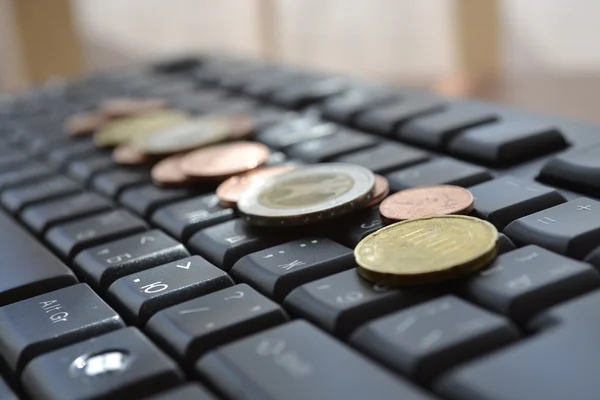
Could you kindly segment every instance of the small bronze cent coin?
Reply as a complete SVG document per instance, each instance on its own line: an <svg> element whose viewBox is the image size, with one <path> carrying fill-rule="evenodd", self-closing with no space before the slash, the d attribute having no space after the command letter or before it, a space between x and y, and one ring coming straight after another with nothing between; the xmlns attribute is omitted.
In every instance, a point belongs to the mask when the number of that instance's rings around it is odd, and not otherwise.
<svg viewBox="0 0 600 400"><path fill-rule="evenodd" d="M388 182L386 178L380 175L375 174L375 190L374 194L372 198L366 207L371 207L380 204L388 195L390 190Z"/></svg>
<svg viewBox="0 0 600 400"><path fill-rule="evenodd" d="M102 102L100 106L100 113L107 118L118 118L127 116L131 116L166 108L168 106L168 102L164 99L156 98L111 98L113 99L108 99Z"/></svg>
<svg viewBox="0 0 600 400"><path fill-rule="evenodd" d="M183 156L180 166L182 171L187 175L196 179L209 180L223 180L231 176L240 174L254 169L262 165L268 160L270 152L267 146L259 143L239 141L223 144L210 146L193 151Z"/></svg>
<svg viewBox="0 0 600 400"><path fill-rule="evenodd" d="M238 201L243 192L254 185L261 183L270 177L280 175L288 172L298 167L289 165L291 166L283 166L263 167L244 174L230 177L219 185L216 192L222 206L230 208L236 207Z"/></svg>
<svg viewBox="0 0 600 400"><path fill-rule="evenodd" d="M113 150L112 155L113 160L118 164L123 165L142 165L150 162L151 161L149 157L134 147L128 144L121 144Z"/></svg>
<svg viewBox="0 0 600 400"><path fill-rule="evenodd" d="M187 185L191 183L190 178L181 171L180 164L182 156L180 155L174 155L160 161L153 166L151 170L151 178L157 185L167 187L178 187Z"/></svg>
<svg viewBox="0 0 600 400"><path fill-rule="evenodd" d="M388 224L398 221L409 220L418 218L456 214L467 214L473 209L474 203L474 198L470 191L461 187L448 185L421 187L403 190L388 197L382 202L379 209L384 223Z"/></svg>
<svg viewBox="0 0 600 400"><path fill-rule="evenodd" d="M101 128L106 121L102 115L91 112L83 112L72 115L65 123L65 131L72 136L79 136L88 135Z"/></svg>

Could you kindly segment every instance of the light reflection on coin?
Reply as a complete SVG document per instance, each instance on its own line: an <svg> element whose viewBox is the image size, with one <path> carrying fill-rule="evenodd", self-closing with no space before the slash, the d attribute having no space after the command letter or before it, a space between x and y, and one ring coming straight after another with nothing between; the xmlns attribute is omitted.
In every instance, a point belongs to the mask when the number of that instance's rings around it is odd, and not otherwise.
<svg viewBox="0 0 600 400"><path fill-rule="evenodd" d="M328 219L339 216L363 207L369 202L374 192L375 180L373 173L365 168L355 165L337 163L303 166L283 175L272 177L260 184L253 186L242 194L238 203L238 209L250 224L269 226L294 226L315 223Z"/></svg>
<svg viewBox="0 0 600 400"><path fill-rule="evenodd" d="M496 257L498 232L492 224L474 217L462 216L440 216L403 221L387 226L368 236L359 243L355 249L355 257L360 275L372 282L391 286L416 285L435 283L472 273L488 265Z"/></svg>
<svg viewBox="0 0 600 400"><path fill-rule="evenodd" d="M242 175L233 176L220 184L216 191L222 206L231 208L232 207L236 207L238 201L243 192L252 186L264 181L270 177L286 173L298 167L295 166L275 166L273 167L264 167L254 170Z"/></svg>
<svg viewBox="0 0 600 400"><path fill-rule="evenodd" d="M235 175L250 171L264 164L269 159L269 149L264 145L259 143L238 141L224 144L214 145L196 150L192 151L184 156L181 161L181 170L187 175L196 179L218 181L223 180Z"/></svg>

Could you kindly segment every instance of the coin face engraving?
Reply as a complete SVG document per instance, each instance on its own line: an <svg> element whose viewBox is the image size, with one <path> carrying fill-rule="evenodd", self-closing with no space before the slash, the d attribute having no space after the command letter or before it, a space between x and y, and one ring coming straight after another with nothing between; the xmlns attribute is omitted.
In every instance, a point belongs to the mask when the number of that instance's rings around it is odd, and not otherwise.
<svg viewBox="0 0 600 400"><path fill-rule="evenodd" d="M350 175L343 173L324 173L305 176L292 177L277 183L262 192L258 199L259 203L265 206L275 208L294 208L311 206L334 199L348 192L355 182Z"/></svg>
<svg viewBox="0 0 600 400"><path fill-rule="evenodd" d="M355 250L355 257L362 276L377 283L392 284L414 284L435 282L482 268L493 259L496 253L497 230L489 223L473 217L461 216L440 216L410 220L392 224L370 235L358 244Z"/></svg>
<svg viewBox="0 0 600 400"><path fill-rule="evenodd" d="M373 173L367 169L356 165L336 163L302 166L286 174L272 177L258 185L252 186L242 194L238 202L238 209L248 223L265 226L296 226L320 222L365 207L372 197L375 189L375 179Z"/></svg>
<svg viewBox="0 0 600 400"><path fill-rule="evenodd" d="M387 197L380 205L380 212L382 216L387 222L391 222L426 217L453 214L465 214L470 212L473 208L474 200L472 195L468 190L461 187L446 185L422 187L404 190Z"/></svg>

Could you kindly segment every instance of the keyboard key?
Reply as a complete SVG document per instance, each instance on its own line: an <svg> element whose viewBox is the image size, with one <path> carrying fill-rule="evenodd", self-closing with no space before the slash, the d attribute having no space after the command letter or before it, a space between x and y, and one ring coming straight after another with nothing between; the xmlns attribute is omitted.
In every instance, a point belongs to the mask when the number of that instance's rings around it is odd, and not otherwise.
<svg viewBox="0 0 600 400"><path fill-rule="evenodd" d="M148 185L138 186L124 190L119 197L119 202L139 215L148 218L158 207L193 196L193 191L188 189L172 188L162 188L148 183Z"/></svg>
<svg viewBox="0 0 600 400"><path fill-rule="evenodd" d="M160 310L171 306L233 285L233 281L225 272L198 256L191 256L129 275L116 280L109 288L107 293L108 298L120 314L127 320L142 326L153 314Z"/></svg>
<svg viewBox="0 0 600 400"><path fill-rule="evenodd" d="M427 290L421 289L416 290L408 289L389 289L383 286L371 284L359 276L356 270L352 269L304 285L294 290L285 298L284 306L296 315L306 318L328 331L342 337L346 336L358 326L369 320L429 299L432 295Z"/></svg>
<svg viewBox="0 0 600 400"><path fill-rule="evenodd" d="M492 179L491 175L486 169L459 161L447 158L441 158L391 173L386 176L393 191L398 191L409 188L415 187L445 184L466 187L472 186L483 182Z"/></svg>
<svg viewBox="0 0 600 400"><path fill-rule="evenodd" d="M300 82L284 87L273 94L272 98L275 103L287 108L298 109L323 100L330 96L335 95L343 91L347 84L344 79L335 77L322 77L312 78L312 77L304 81Z"/></svg>
<svg viewBox="0 0 600 400"><path fill-rule="evenodd" d="M524 322L535 314L556 304L600 287L600 274L589 265L554 253L534 245L530 245L501 255L486 269L480 272L464 284L464 293L472 300L490 309L503 314L518 322Z"/></svg>
<svg viewBox="0 0 600 400"><path fill-rule="evenodd" d="M231 270L231 274L235 279L249 284L264 294L280 302L292 290L300 285L355 267L353 250L338 244L328 239L320 237L312 237L294 241L276 246L250 254L240 259Z"/></svg>
<svg viewBox="0 0 600 400"><path fill-rule="evenodd" d="M391 368L422 383L428 383L437 375L457 364L489 352L518 338L518 331L507 319L497 316L472 305L456 297L448 295L375 320L360 328L352 335L351 343L366 353L379 360Z"/></svg>
<svg viewBox="0 0 600 400"><path fill-rule="evenodd" d="M376 106L384 105L388 103L392 103L400 97L399 94L392 91L380 88L354 88L336 96L327 99L320 107L325 117L334 121L345 123L351 122L358 114Z"/></svg>
<svg viewBox="0 0 600 400"><path fill-rule="evenodd" d="M51 226L57 223L64 222L77 218L109 210L112 206L110 202L103 198L93 193L81 193L75 195L29 206L25 208L21 215L22 220L31 230L40 235L44 232Z"/></svg>
<svg viewBox="0 0 600 400"><path fill-rule="evenodd" d="M428 154L420 150L403 145L390 142L386 142L369 149L359 151L346 155L336 157L334 161L360 165L370 170L375 173L384 174L403 168L424 162L430 158Z"/></svg>
<svg viewBox="0 0 600 400"><path fill-rule="evenodd" d="M219 267L227 271L241 258L246 255L272 246L278 243L284 242L288 238L285 234L254 228L245 223L242 219L234 219L202 230L193 235L188 242L188 247L194 252L201 254L209 261Z"/></svg>
<svg viewBox="0 0 600 400"><path fill-rule="evenodd" d="M445 398L456 400L484 399L489 400L530 400L534 399L561 400L572 398L583 399L593 399L597 397L598 380L596 371L600 368L600 361L595 355L600 344L600 327L597 316L600 305L600 291L594 291L550 310L537 318L535 326L544 330L524 341L463 365L442 376L433 387Z"/></svg>
<svg viewBox="0 0 600 400"><path fill-rule="evenodd" d="M395 135L397 129L411 119L432 113L441 111L445 104L440 100L424 96L420 96L412 99L403 99L397 102L380 107L376 107L357 116L354 122L359 129L384 135Z"/></svg>
<svg viewBox="0 0 600 400"><path fill-rule="evenodd" d="M353 248L363 239L367 236L381 228L382 224L378 207L372 207L344 217L338 221L331 225L329 236L334 240L348 247Z"/></svg>
<svg viewBox="0 0 600 400"><path fill-rule="evenodd" d="M459 134L467 129L486 124L492 123L498 120L498 116L490 110L463 106L449 106L445 110L413 119L401 128L398 135L400 139L415 144L431 148L442 149L446 147L451 140Z"/></svg>
<svg viewBox="0 0 600 400"><path fill-rule="evenodd" d="M334 134L341 129L338 125L321 120L318 116L308 114L284 121L265 130L257 135L257 140L274 149L281 150L293 145L309 140L313 139L326 137Z"/></svg>
<svg viewBox="0 0 600 400"><path fill-rule="evenodd" d="M91 286L100 291L106 290L110 284L120 277L168 262L190 256L183 245L168 236L159 230L151 230L141 233L132 235L125 238L103 244L80 252L74 259L73 269L86 280Z"/></svg>
<svg viewBox="0 0 600 400"><path fill-rule="evenodd" d="M46 179L40 182L22 185L7 189L1 195L0 200L5 208L15 214L21 211L24 207L38 202L55 199L61 197L81 191L81 189L76 183L69 179L62 176L55 176Z"/></svg>
<svg viewBox="0 0 600 400"><path fill-rule="evenodd" d="M600 245L600 202L582 197L521 218L512 222L504 229L504 233L518 245L535 244L555 252L579 259L583 258L592 250Z"/></svg>
<svg viewBox="0 0 600 400"><path fill-rule="evenodd" d="M141 170L121 168L99 173L93 178L92 183L93 189L111 198L116 198L125 189L132 186L139 185L150 182L150 174L145 170Z"/></svg>
<svg viewBox="0 0 600 400"><path fill-rule="evenodd" d="M95 154L102 154L97 148L94 142L90 140L86 140L84 141L75 141L70 144L66 144L53 149L46 155L46 160L53 165L60 168L65 167L68 162L79 158L88 157Z"/></svg>
<svg viewBox="0 0 600 400"><path fill-rule="evenodd" d="M19 400L19 398L11 389L1 377L0 380L0 398L4 400Z"/></svg>
<svg viewBox="0 0 600 400"><path fill-rule="evenodd" d="M294 145L285 150L289 156L296 158L312 163L316 163L331 160L338 156L373 146L377 144L377 138L359 132L346 129L324 137L308 140Z"/></svg>
<svg viewBox="0 0 600 400"><path fill-rule="evenodd" d="M108 170L117 166L116 165L109 154L105 155L98 155L77 160L69 163L67 170L68 175L79 182L84 184L88 184L93 176L99 172Z"/></svg>
<svg viewBox="0 0 600 400"><path fill-rule="evenodd" d="M247 400L306 400L330 400L334 399L355 400L363 400L368 398L414 400L424 400L432 398L408 382L393 375L304 321L294 321L279 327L274 328L220 348L202 358L196 365L196 369L201 376L208 380L229 398L234 398L242 392ZM332 373L332 371L343 371L343 373Z"/></svg>
<svg viewBox="0 0 600 400"><path fill-rule="evenodd" d="M0 252L2 259L2 268L0 268L0 307L7 304L76 283L77 280L72 272L47 249L31 236L20 226L15 223L5 213L0 212Z"/></svg>
<svg viewBox="0 0 600 400"><path fill-rule="evenodd" d="M3 190L9 187L26 183L39 181L54 174L54 170L49 166L34 162L30 162L15 170L3 172L0 172L0 190Z"/></svg>
<svg viewBox="0 0 600 400"><path fill-rule="evenodd" d="M115 210L65 223L53 227L46 233L45 238L52 248L63 258L72 258L78 252L84 248L98 245L102 243L118 239L147 229L146 223L124 210Z"/></svg>
<svg viewBox="0 0 600 400"><path fill-rule="evenodd" d="M512 242L505 234L499 232L498 236L498 240L497 242L498 244L497 248L498 254L502 254L509 251L513 250L516 248L514 244Z"/></svg>
<svg viewBox="0 0 600 400"><path fill-rule="evenodd" d="M3 357L13 372L19 372L29 360L42 353L113 330L121 328L124 324L119 316L85 284L78 284L14 303L0 308L0 351Z"/></svg>
<svg viewBox="0 0 600 400"><path fill-rule="evenodd" d="M146 398L146 400L217 400L217 398L215 397L197 383L189 383L173 389L163 392L157 395Z"/></svg>
<svg viewBox="0 0 600 400"><path fill-rule="evenodd" d="M519 218L554 206L566 202L565 198L556 190L533 182L509 176L505 176L469 188L475 199L475 214L480 218L485 219L495 225L498 230L502 230L509 223Z"/></svg>
<svg viewBox="0 0 600 400"><path fill-rule="evenodd" d="M183 362L186 367L190 367L197 360L200 355L213 348L281 323L286 322L287 316L280 306L260 294L245 284L240 284L169 308L158 313L149 320L146 328L149 334Z"/></svg>
<svg viewBox="0 0 600 400"><path fill-rule="evenodd" d="M159 208L152 216L151 221L154 224L180 240L186 240L194 233L201 229L233 219L235 214L232 209L220 206L218 197L214 194L208 194L177 202L167 206Z"/></svg>
<svg viewBox="0 0 600 400"><path fill-rule="evenodd" d="M575 191L585 193L595 196L600 195L600 146L583 150L569 151L552 158L540 171L539 179L545 182L569 188Z"/></svg>
<svg viewBox="0 0 600 400"><path fill-rule="evenodd" d="M33 360L24 371L22 378L23 387L32 398L52 400L108 399L136 399L162 391L182 383L184 378L177 365L135 328L130 327L90 339L41 356Z"/></svg>
<svg viewBox="0 0 600 400"><path fill-rule="evenodd" d="M532 159L567 147L567 143L561 132L555 127L544 123L525 121L504 121L506 122L471 128L463 132L450 143L449 151L454 154L485 163L504 166L512 165Z"/></svg>
<svg viewBox="0 0 600 400"><path fill-rule="evenodd" d="M2 149L0 156L0 169L3 171L18 169L19 168L30 161L28 156L15 150L11 148Z"/></svg>

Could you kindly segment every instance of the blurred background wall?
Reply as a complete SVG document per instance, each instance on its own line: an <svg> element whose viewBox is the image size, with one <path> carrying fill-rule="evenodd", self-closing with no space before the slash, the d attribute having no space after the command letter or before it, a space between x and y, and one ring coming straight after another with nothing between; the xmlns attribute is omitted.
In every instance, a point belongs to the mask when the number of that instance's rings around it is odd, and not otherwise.
<svg viewBox="0 0 600 400"><path fill-rule="evenodd" d="M19 12L48 20L52 10L59 4L70 7L73 21L85 55L86 70L135 62L167 54L215 49L273 58L296 64L397 82L432 82L456 74L461 67L461 30L464 26L457 14L465 4L481 9L490 6L497 14L497 21L483 18L481 24L470 27L467 38L477 40L481 37L498 42L498 49L479 45L474 56L482 54L489 58L499 52L497 69L500 73L524 76L596 74L600 67L600 45L597 39L600 2L595 0L241 0L0 0L0 91L28 78L21 76L22 63L10 54L18 51L19 44L11 36L10 5ZM41 50L54 51L53 46L47 45ZM53 21L60 25L60 17L52 17Z"/></svg>

